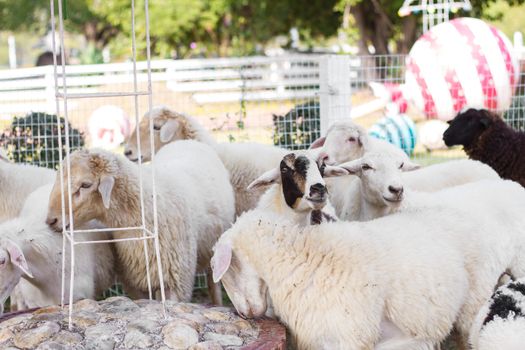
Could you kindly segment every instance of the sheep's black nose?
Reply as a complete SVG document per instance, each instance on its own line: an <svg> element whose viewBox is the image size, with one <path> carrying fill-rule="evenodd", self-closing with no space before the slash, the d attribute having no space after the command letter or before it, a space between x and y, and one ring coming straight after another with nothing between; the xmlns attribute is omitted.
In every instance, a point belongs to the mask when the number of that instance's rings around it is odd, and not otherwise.
<svg viewBox="0 0 525 350"><path fill-rule="evenodd" d="M400 196L403 192L403 187L399 187L389 186L388 189L392 194Z"/></svg>
<svg viewBox="0 0 525 350"><path fill-rule="evenodd" d="M132 153L132 151L130 150L125 150L124 155L126 156L130 156Z"/></svg>
<svg viewBox="0 0 525 350"><path fill-rule="evenodd" d="M320 183L316 183L310 187L310 196L316 195L320 196L324 196L326 193L326 186Z"/></svg>

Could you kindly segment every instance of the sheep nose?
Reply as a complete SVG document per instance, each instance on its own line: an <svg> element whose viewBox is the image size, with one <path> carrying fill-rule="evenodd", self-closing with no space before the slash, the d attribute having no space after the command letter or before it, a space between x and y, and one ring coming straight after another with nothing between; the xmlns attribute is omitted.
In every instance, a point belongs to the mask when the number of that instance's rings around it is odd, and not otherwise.
<svg viewBox="0 0 525 350"><path fill-rule="evenodd" d="M316 195L320 196L324 196L326 193L326 186L320 183L316 183L310 187L310 196Z"/></svg>
<svg viewBox="0 0 525 350"><path fill-rule="evenodd" d="M56 217L49 217L46 219L46 223L47 225L52 227L52 226L56 225L57 221L58 223L58 218Z"/></svg>
<svg viewBox="0 0 525 350"><path fill-rule="evenodd" d="M403 194L403 187L400 186L400 187L389 186L388 189L392 194L399 196Z"/></svg>
<svg viewBox="0 0 525 350"><path fill-rule="evenodd" d="M132 151L130 150L125 150L124 155L127 157L131 155L132 153Z"/></svg>
<svg viewBox="0 0 525 350"><path fill-rule="evenodd" d="M251 310L247 310L247 312L241 312L239 311L238 313L241 318L246 319L253 318L253 314Z"/></svg>

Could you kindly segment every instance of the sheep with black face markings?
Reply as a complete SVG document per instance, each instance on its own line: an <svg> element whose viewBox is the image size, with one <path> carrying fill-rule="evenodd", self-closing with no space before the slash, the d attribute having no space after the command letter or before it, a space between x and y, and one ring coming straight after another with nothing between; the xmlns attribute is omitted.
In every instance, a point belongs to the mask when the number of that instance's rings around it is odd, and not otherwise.
<svg viewBox="0 0 525 350"><path fill-rule="evenodd" d="M233 222L234 206L233 192L228 179L228 173L214 151L207 145L194 141L178 141L164 147L159 151L154 164L139 166L122 156L101 150L77 151L70 155L72 187L72 209L75 226L95 218L108 227L138 227L142 225L140 205L139 172L142 172L146 228L154 226L152 187L152 178L154 172L158 188L157 205L158 230L164 279L169 298L180 301L190 301L196 269L208 267L213 245L222 232ZM138 297L147 295L148 287L143 247L139 242L115 242L117 256L123 268L122 277L126 287L134 290ZM62 231L60 193L60 179L57 179L50 197L47 223L55 230ZM153 240L149 239L148 248L152 286L155 291L160 288ZM220 287L210 282L209 288L213 303L221 303ZM118 238L136 237L141 235L141 231L119 231ZM66 188L66 208L70 207ZM64 169L64 182L67 183L67 170ZM66 213L66 224L70 220Z"/></svg>
<svg viewBox="0 0 525 350"><path fill-rule="evenodd" d="M260 199L256 209L273 211L298 224L318 224L337 220L334 209L328 199L328 193L324 177L339 176L349 174L345 169L335 166L325 165L319 166L316 159L307 153L295 152L283 157L278 166L264 173L248 186L249 190L271 186Z"/></svg>
<svg viewBox="0 0 525 350"><path fill-rule="evenodd" d="M166 107L157 107L145 115L140 122L139 129L141 156L143 161L149 161L152 155L149 134L149 124L151 118L154 126L155 152L171 142L179 140L195 140L211 146L217 153L230 175L230 181L234 191L236 216L247 210L254 208L263 192L256 189L251 191L247 190L248 185L260 175L277 164L288 151L274 146L255 143L230 143L226 142L220 143L216 142L210 133L193 117L172 110ZM132 161L138 161L137 135L135 130L127 141L124 154Z"/></svg>
<svg viewBox="0 0 525 350"><path fill-rule="evenodd" d="M525 278L511 281L497 289L497 290L480 311L472 328L470 338L470 344L474 350L522 350L525 345Z"/></svg>
<svg viewBox="0 0 525 350"><path fill-rule="evenodd" d="M443 136L444 141L447 146L462 145L469 158L480 161L490 166L499 174L501 178L513 180L525 187L525 133L514 130L510 127L496 114L484 109L469 109L466 111L458 114L454 119L449 122L450 126L445 132Z"/></svg>

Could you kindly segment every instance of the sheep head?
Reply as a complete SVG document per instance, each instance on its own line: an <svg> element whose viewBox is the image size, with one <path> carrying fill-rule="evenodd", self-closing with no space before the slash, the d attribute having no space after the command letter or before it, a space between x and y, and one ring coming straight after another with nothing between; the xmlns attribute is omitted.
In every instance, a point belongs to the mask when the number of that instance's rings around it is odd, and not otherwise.
<svg viewBox="0 0 525 350"><path fill-rule="evenodd" d="M155 153L166 144L177 140L188 139L187 130L187 120L181 115L165 107L157 107L144 115L139 124L140 147L142 160L143 162L150 161L152 153L150 139L150 118L153 122L153 126ZM137 162L139 157L137 143L137 132L135 128L133 132L126 142L124 154L131 161Z"/></svg>
<svg viewBox="0 0 525 350"><path fill-rule="evenodd" d="M494 121L500 119L498 115L487 110L483 109L476 110L472 108L458 114L454 119L448 122L449 126L443 135L443 140L447 146L462 145L468 148L475 143L481 134L494 123Z"/></svg>
<svg viewBox="0 0 525 350"><path fill-rule="evenodd" d="M65 216L65 227L69 229L69 201L71 196L73 220L76 226L80 226L93 219L98 219L102 218L109 207L111 202L111 195L115 182L118 166L117 159L115 155L103 150L82 150L74 152L70 155L71 181L71 195L69 197L67 182L68 184L67 161L63 162L63 173ZM61 189L60 172L58 172L57 177L50 196L48 212L46 223L53 229L58 232L62 231L63 226L59 219L62 217Z"/></svg>
<svg viewBox="0 0 525 350"><path fill-rule="evenodd" d="M26 275L31 278L34 278L29 268L23 252L17 244L9 239L5 238L0 241L0 279L1 283L0 296L0 314L3 314L3 306L6 300L10 295L15 286L18 284L22 275Z"/></svg>
<svg viewBox="0 0 525 350"><path fill-rule="evenodd" d="M322 209L326 204L328 198L326 184L323 177L345 175L349 174L346 170L340 167L327 165L319 165L317 159L307 154L291 153L283 157L278 167L267 171L249 185L248 190L262 187L277 183L281 184L284 198L287 205L295 211L305 211Z"/></svg>
<svg viewBox="0 0 525 350"><path fill-rule="evenodd" d="M328 130L326 136L318 139L309 147L312 149L320 148L320 156L325 164L331 165L343 163L360 157L363 155L368 139L365 129L350 121L340 121L332 124Z"/></svg>
<svg viewBox="0 0 525 350"><path fill-rule="evenodd" d="M339 165L350 173L360 177L361 181L361 189L365 197L368 201L377 205L390 206L399 205L403 199L404 188L401 173L407 171L418 169L420 166L405 159L388 154L368 153L361 158Z"/></svg>
<svg viewBox="0 0 525 350"><path fill-rule="evenodd" d="M224 239L221 238L214 247L214 254L211 260L211 266L213 273L213 279L215 283L221 281L230 299L241 317L248 318L260 317L265 314L267 307L267 296L268 290L266 284L258 275L255 269L247 258L242 253L238 252L232 247L232 243L227 237L227 233L225 233Z"/></svg>

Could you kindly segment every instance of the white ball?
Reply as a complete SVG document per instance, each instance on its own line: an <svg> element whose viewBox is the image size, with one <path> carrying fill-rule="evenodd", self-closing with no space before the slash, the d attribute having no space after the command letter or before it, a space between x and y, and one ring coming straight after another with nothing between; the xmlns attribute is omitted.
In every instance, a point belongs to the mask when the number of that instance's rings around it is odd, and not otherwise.
<svg viewBox="0 0 525 350"><path fill-rule="evenodd" d="M88 127L91 143L91 147L95 147L107 149L114 149L124 142L130 133L130 122L128 117L124 111L119 107L111 105L106 105L96 109L90 116L88 122Z"/></svg>
<svg viewBox="0 0 525 350"><path fill-rule="evenodd" d="M435 26L416 41L407 58L407 66L405 75L407 90L412 101L429 118L438 118L444 120L450 120L461 110L466 107L505 110L510 106L512 97L519 78L519 64L511 42L505 35L494 27L478 19L470 18L459 18Z"/></svg>

